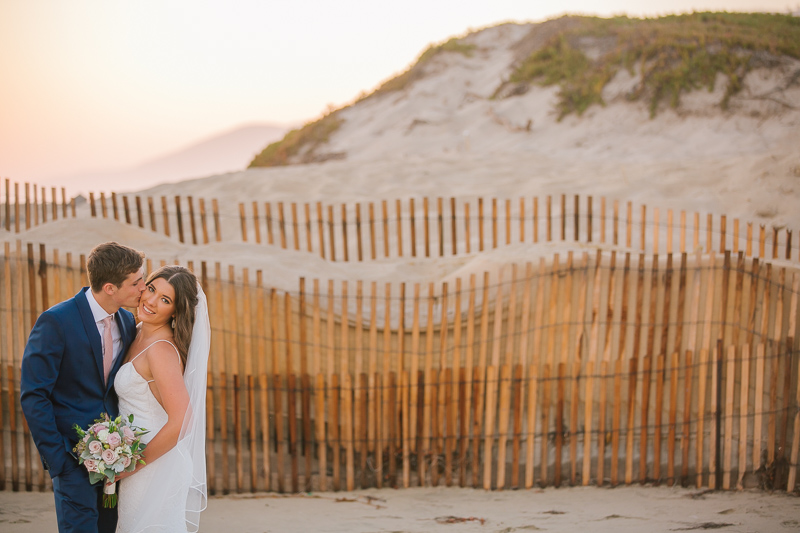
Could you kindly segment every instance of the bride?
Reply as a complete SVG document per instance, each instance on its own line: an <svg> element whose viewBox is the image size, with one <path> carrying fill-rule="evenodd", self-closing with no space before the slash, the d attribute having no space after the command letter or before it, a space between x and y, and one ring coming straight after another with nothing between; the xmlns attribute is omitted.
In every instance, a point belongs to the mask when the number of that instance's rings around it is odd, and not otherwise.
<svg viewBox="0 0 800 533"><path fill-rule="evenodd" d="M206 506L205 433L205 412L206 382L210 337L210 329L206 298L193 273L181 266L165 266L153 272L148 278L138 308L139 330L115 379L115 388L119 398L119 409L122 416L134 415L133 425L150 431L141 439L148 444L143 455L147 465L140 465L131 473L119 474L119 506L118 533L197 531L200 513Z"/></svg>

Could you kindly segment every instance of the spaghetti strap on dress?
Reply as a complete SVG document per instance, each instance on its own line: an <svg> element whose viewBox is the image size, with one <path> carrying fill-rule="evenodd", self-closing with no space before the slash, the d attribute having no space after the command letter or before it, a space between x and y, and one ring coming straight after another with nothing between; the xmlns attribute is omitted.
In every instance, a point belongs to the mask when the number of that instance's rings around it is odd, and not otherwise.
<svg viewBox="0 0 800 533"><path fill-rule="evenodd" d="M176 353L180 357L179 352L177 348L173 343L168 340L164 339L160 339L155 341L142 350L127 363L132 365L135 360L141 355L146 352L150 348L157 343L161 342L165 342L169 344L175 349ZM155 380L146 380L147 384L152 382Z"/></svg>

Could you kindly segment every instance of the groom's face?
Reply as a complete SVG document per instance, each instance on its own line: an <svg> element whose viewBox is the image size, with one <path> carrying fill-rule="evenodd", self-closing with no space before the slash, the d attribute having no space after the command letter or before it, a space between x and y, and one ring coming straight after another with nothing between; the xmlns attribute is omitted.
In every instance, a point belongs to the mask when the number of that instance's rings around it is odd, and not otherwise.
<svg viewBox="0 0 800 533"><path fill-rule="evenodd" d="M134 308L138 306L141 295L146 286L143 277L143 268L140 268L139 270L128 275L122 284L114 292L114 301L121 307Z"/></svg>

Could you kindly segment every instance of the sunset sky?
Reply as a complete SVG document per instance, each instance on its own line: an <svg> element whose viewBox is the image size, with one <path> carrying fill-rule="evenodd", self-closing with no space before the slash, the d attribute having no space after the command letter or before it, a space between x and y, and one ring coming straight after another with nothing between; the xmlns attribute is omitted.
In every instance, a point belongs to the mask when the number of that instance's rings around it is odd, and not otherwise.
<svg viewBox="0 0 800 533"><path fill-rule="evenodd" d="M703 10L799 12L798 0L650 0L564 0L556 4L530 0L405 0L396 2L357 0L301 0L281 2L273 0L195 1L0 0L0 177L52 186L71 186L62 178L79 172L128 167L240 125L257 122L296 124L318 117L329 105L342 106L410 65L427 45L502 21L540 21L566 12L602 15L624 14L640 16Z"/></svg>

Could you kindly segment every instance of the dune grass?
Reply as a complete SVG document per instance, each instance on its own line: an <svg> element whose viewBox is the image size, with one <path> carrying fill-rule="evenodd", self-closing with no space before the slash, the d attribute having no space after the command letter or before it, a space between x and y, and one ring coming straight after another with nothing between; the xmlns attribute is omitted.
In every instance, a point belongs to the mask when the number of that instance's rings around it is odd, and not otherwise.
<svg viewBox="0 0 800 533"><path fill-rule="evenodd" d="M300 128L289 131L281 140L269 145L257 155L249 165L249 168L258 167L284 166L290 164L291 159L302 152L306 155L307 162L313 159L313 151L320 145L328 141L330 135L341 126L342 121L334 111L317 120L306 124Z"/></svg>
<svg viewBox="0 0 800 533"><path fill-rule="evenodd" d="M602 90L621 68L640 78L639 84L627 97L632 100L647 100L651 116L655 116L660 106L665 102L672 107L679 107L681 94L703 88L713 91L718 73L725 76L727 84L720 106L726 110L731 96L741 90L744 77L754 66L769 65L770 59L780 56L800 57L800 18L787 15L755 13L695 13L648 19L580 17L580 23L554 37L543 47L530 54L513 72L509 79L510 83L535 83L545 86L560 85L558 109L560 119L571 113L581 114L593 104L604 104ZM592 58L587 55L588 49L601 43L599 56Z"/></svg>
<svg viewBox="0 0 800 533"><path fill-rule="evenodd" d="M367 96L367 98L377 95L384 94L405 89L411 84L424 76L424 65L439 54L447 52L458 53L471 58L477 45L462 42L460 38L452 38L445 42L437 45L431 45L424 50L416 62L404 72L394 77L380 85L374 92Z"/></svg>
<svg viewBox="0 0 800 533"><path fill-rule="evenodd" d="M283 139L269 145L249 163L249 168L260 167L283 166L295 162L293 158L299 154L305 154L299 162L308 162L313 161L314 150L320 145L327 142L331 134L341 126L342 120L336 115L342 108L326 115L320 119L306 124L301 128L289 131ZM414 65L401 74L385 82L371 94L361 99L404 89L412 83L424 76L423 65L441 53L448 52L459 53L468 57L472 55L476 47L472 44L464 43L458 38L452 38L443 43L429 46L420 56Z"/></svg>
<svg viewBox="0 0 800 533"><path fill-rule="evenodd" d="M681 95L703 88L713 90L719 74L726 79L725 93L718 105L725 110L731 97L741 90L744 78L755 67L777 64L776 57L787 56L800 59L800 18L778 14L721 12L675 15L649 19L577 17L578 23L556 35L542 47L534 51L514 69L506 83L560 86L558 108L559 119L573 113L580 115L593 105L604 105L602 91L622 68L639 78L639 84L626 96L633 101L646 100L652 117L664 105L679 107ZM249 167L279 166L297 162L313 162L315 149L322 144L341 126L342 120L336 115L342 108L288 133L282 140L271 144L253 159ZM473 44L465 43L462 38L453 38L441 44L429 46L412 66L357 101L406 89L425 75L425 65L440 53L458 53L471 58L477 47Z"/></svg>

